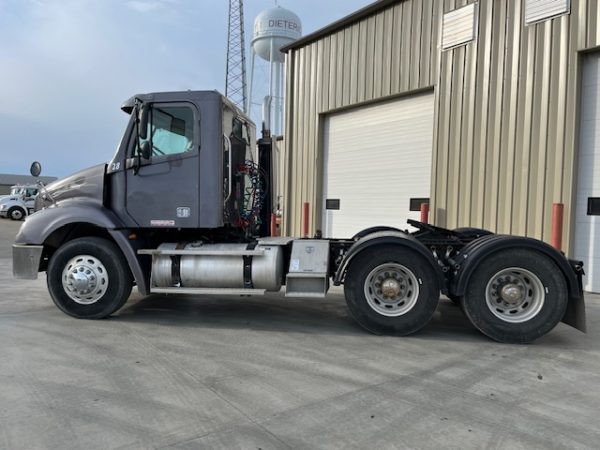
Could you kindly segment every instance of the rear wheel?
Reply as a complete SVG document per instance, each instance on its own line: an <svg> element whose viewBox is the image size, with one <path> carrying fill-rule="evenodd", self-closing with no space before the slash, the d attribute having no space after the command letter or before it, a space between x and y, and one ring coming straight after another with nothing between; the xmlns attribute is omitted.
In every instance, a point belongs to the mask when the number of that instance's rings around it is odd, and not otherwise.
<svg viewBox="0 0 600 450"><path fill-rule="evenodd" d="M97 319L106 317L120 309L127 300L131 292L133 281L128 265L120 251L113 242L102 238L92 237L86 237L73 240L60 247L52 256L49 263L47 274L47 281L50 294L57 307L67 314L78 318Z"/></svg>
<svg viewBox="0 0 600 450"><path fill-rule="evenodd" d="M461 302L461 298L457 296L452 295L448 295L449 300L456 305L460 306Z"/></svg>
<svg viewBox="0 0 600 450"><path fill-rule="evenodd" d="M429 322L438 304L440 289L437 275L423 256L414 251L400 247L378 247L365 250L352 261L347 274L344 288L347 304L352 315L359 324L369 331L378 334L408 335L418 331Z"/></svg>
<svg viewBox="0 0 600 450"><path fill-rule="evenodd" d="M568 294L566 282L558 266L546 256L534 250L522 249L501 251L483 260L470 278L465 295L460 302L466 315L476 328L496 341L510 343L528 343L544 335L554 328L563 317L567 306Z"/></svg>
<svg viewBox="0 0 600 450"><path fill-rule="evenodd" d="M21 220L25 217L26 213L25 212L22 208L15 206L11 208L10 208L7 214L13 220L17 221Z"/></svg>
<svg viewBox="0 0 600 450"><path fill-rule="evenodd" d="M484 229L471 227L460 227L462 228L457 228L453 230L455 232L466 236L470 236L481 237L490 235L495 234L492 232Z"/></svg>

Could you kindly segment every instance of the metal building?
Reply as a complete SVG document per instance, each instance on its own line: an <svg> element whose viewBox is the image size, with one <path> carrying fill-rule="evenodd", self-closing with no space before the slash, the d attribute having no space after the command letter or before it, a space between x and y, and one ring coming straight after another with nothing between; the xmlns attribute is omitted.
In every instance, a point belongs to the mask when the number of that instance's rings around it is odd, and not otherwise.
<svg viewBox="0 0 600 450"><path fill-rule="evenodd" d="M35 178L31 176L27 175L0 174L0 195L4 195L9 194L12 186L17 185L21 185L34 184L40 181L45 184L55 181L58 178L54 177L41 177Z"/></svg>
<svg viewBox="0 0 600 450"><path fill-rule="evenodd" d="M552 203L565 204L563 247L568 254L585 260L587 269L586 290L600 291L600 221L591 214L598 213L600 190L600 57L600 9L597 0L381 0L287 46L286 122L285 139L284 233L300 235L302 203L310 202L310 231L323 230L324 234L347 235L370 224L386 224L404 227L406 217L415 217L419 202L429 199L432 222L443 227L477 226L500 232L550 240Z"/></svg>

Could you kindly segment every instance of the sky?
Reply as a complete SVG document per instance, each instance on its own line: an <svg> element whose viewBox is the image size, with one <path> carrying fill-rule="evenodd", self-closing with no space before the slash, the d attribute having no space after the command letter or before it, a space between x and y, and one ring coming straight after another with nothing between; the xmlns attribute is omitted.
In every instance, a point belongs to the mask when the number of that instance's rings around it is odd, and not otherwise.
<svg viewBox="0 0 600 450"><path fill-rule="evenodd" d="M136 93L191 89L224 91L227 32L228 1L188 0L0 0L0 173L26 174L33 160L41 161L44 175L60 177L92 165L110 161L122 136L128 117L119 109L123 101ZM369 4L372 0L280 0L280 5L293 11L301 18L305 35ZM275 0L245 0L246 46L249 47L254 19L259 12L275 5Z"/></svg>

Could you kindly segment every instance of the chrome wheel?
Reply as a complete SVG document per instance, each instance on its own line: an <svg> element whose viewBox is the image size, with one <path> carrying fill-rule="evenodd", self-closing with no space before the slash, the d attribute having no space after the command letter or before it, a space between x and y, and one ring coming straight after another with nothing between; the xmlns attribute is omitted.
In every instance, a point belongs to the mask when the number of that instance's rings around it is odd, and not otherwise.
<svg viewBox="0 0 600 450"><path fill-rule="evenodd" d="M386 263L373 269L366 278L364 286L364 292L368 305L379 314L390 317L395 317L403 315L410 311L416 303L419 296L419 281L413 272L403 265L395 263Z"/></svg>
<svg viewBox="0 0 600 450"><path fill-rule="evenodd" d="M537 316L542 309L545 301L546 293L544 286L538 277L528 270L522 268L514 267L499 271L488 282L485 293L487 306L494 315L505 322L514 323L523 323Z"/></svg>
<svg viewBox="0 0 600 450"><path fill-rule="evenodd" d="M12 220L17 220L15 221L21 220L24 216L24 214L22 210L18 208L16 208L11 211L10 216Z"/></svg>
<svg viewBox="0 0 600 450"><path fill-rule="evenodd" d="M100 300L107 290L109 281L107 272L101 261L94 257L89 255L78 255L68 261L62 273L62 286L69 297L78 304L87 305L93 304Z"/></svg>

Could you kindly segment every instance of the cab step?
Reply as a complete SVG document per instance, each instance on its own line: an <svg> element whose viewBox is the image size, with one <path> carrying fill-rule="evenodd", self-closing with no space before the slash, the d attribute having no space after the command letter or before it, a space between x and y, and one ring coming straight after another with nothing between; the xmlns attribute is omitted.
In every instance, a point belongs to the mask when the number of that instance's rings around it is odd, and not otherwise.
<svg viewBox="0 0 600 450"><path fill-rule="evenodd" d="M265 289L248 289L226 288L197 288L175 287L151 287L150 292L152 294L182 294L205 295L232 295L239 296L237 295L261 296L265 295L266 291Z"/></svg>

